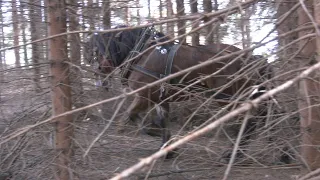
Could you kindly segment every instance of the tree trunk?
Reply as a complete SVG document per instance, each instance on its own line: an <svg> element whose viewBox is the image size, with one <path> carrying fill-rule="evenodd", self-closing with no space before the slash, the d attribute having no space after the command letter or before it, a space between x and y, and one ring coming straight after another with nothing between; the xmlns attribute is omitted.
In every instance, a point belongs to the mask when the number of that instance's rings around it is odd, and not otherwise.
<svg viewBox="0 0 320 180"><path fill-rule="evenodd" d="M302 139L301 152L301 156L306 164L309 170L314 170L320 168L320 154L319 150L320 142L320 106L318 103L320 100L320 73L317 72L307 78L302 80L299 84L299 88L301 97L299 103L300 111ZM317 42L313 39L306 40L298 42L301 49L299 56L301 58L302 64L307 65L307 61L313 64L312 58L317 57L317 61L320 60L318 56L315 56L316 51L320 52L320 45L319 47L320 37L317 35ZM312 0L306 0L305 3L311 15L314 10L314 16L318 24L320 23L320 8L318 7L320 2L319 0L315 0L313 5ZM298 11L299 18L298 22L301 28L306 25L311 25L310 20L305 12L301 7ZM299 38L311 32L309 31L303 31L299 33ZM316 44L318 45L316 48Z"/></svg>
<svg viewBox="0 0 320 180"><path fill-rule="evenodd" d="M23 3L25 3L21 0L20 1L20 20L21 22L20 27L22 31L22 38L23 44L26 44L27 43L26 26L27 20L24 15L24 9L25 7ZM29 64L28 59L27 46L23 46L23 50L24 58L25 65L28 65Z"/></svg>
<svg viewBox="0 0 320 180"><path fill-rule="evenodd" d="M4 13L2 7L4 3L3 1L0 1L1 6L1 10L0 19L1 26L0 31L1 29L1 35L2 37L1 42L3 46L4 48L5 46L6 39L5 37L4 28L5 24L3 14ZM7 65L6 60L6 51L2 51L2 59L1 59L3 63L3 68L6 68Z"/></svg>
<svg viewBox="0 0 320 180"><path fill-rule="evenodd" d="M104 0L103 3L103 7L104 11L102 12L104 12L103 17L103 23L104 29L110 29L111 27L111 15L110 0Z"/></svg>
<svg viewBox="0 0 320 180"><path fill-rule="evenodd" d="M0 2L0 36L1 42L0 40L1 48L4 48L5 42L5 38L4 31L3 27L4 27L3 15L3 11L2 6L3 6L3 2ZM5 51L1 51L0 54L1 67L4 68L6 67L5 56Z"/></svg>
<svg viewBox="0 0 320 180"><path fill-rule="evenodd" d="M251 15L252 13L251 8L253 7L248 7L248 8L243 10L243 14L241 15L240 26L242 38L242 48L244 49L250 47L251 43L250 20Z"/></svg>
<svg viewBox="0 0 320 180"><path fill-rule="evenodd" d="M206 29L206 32L207 36L206 34L205 44L212 44L214 42L213 39L213 27L212 25L208 25L205 29ZM211 0L203 0L203 5L204 13L208 13L212 12L212 4ZM207 22L211 20L212 19L208 18L204 21Z"/></svg>
<svg viewBox="0 0 320 180"><path fill-rule="evenodd" d="M213 33L213 42L217 44L219 44L221 40L220 31L220 22L216 22L215 26L213 27L214 29L212 33ZM219 5L217 0L214 0L214 5L213 9L215 12L219 10Z"/></svg>
<svg viewBox="0 0 320 180"><path fill-rule="evenodd" d="M45 37L48 37L49 33L48 32L49 30L47 24L48 24L47 21L48 23L48 18L47 13L48 15L48 8L47 10L48 5L47 4L47 0L41 0L44 1L44 7L45 5L44 12L44 18L46 25L45 23L44 31L45 31L44 33ZM43 56L43 60L44 62L48 62L49 60L49 42L47 41L44 42L44 48L43 46L44 51ZM40 8L38 8L39 10L40 12Z"/></svg>
<svg viewBox="0 0 320 180"><path fill-rule="evenodd" d="M148 1L148 19L152 18L151 17L151 5L150 0L146 0Z"/></svg>
<svg viewBox="0 0 320 180"><path fill-rule="evenodd" d="M130 19L129 21L130 17L130 16L129 12L130 14L129 9L128 7L124 7L124 12L125 10L124 14L125 14L124 20L126 25L129 25Z"/></svg>
<svg viewBox="0 0 320 180"><path fill-rule="evenodd" d="M40 23L41 21L41 15L40 17L39 15L35 9L36 8L40 8L34 5L36 4L40 4L38 2L38 0L29 0L30 6L29 13L30 21L30 27L31 41L34 41L40 39L39 34L39 30L37 27L37 23ZM37 43L32 43L31 45L32 55L32 59L34 66L34 78L35 88L36 92L41 92L42 90L40 83L40 76L41 72L39 67L40 59L41 42ZM40 18L40 20L39 21L39 16Z"/></svg>
<svg viewBox="0 0 320 180"><path fill-rule="evenodd" d="M173 16L173 7L172 2L171 0L167 0L167 5L166 3L167 9L167 18L172 18ZM173 37L174 37L174 23L167 23L167 35Z"/></svg>
<svg viewBox="0 0 320 180"><path fill-rule="evenodd" d="M191 13L193 14L197 14L198 12L198 4L197 0L190 0L190 5ZM192 35L192 45L195 46L199 45L200 37L199 39L199 34L198 32L194 32ZM199 27L199 22L191 22L193 23L192 25L192 29Z"/></svg>
<svg viewBox="0 0 320 180"><path fill-rule="evenodd" d="M18 46L19 44L19 25L18 12L17 7L16 0L12 0L12 14L13 28L14 36L13 40L14 42L14 46ZM14 48L15 59L15 63L16 67L19 67L20 65L20 60L19 47L15 47L17 48Z"/></svg>
<svg viewBox="0 0 320 180"><path fill-rule="evenodd" d="M53 115L55 116L71 110L71 90L68 76L69 74L69 65L64 62L68 60L67 51L67 42L65 36L62 36L51 39L49 43L50 49L49 58L51 62L51 68L52 88L51 86L52 91ZM73 153L72 148L73 129L72 124L72 115L67 115L56 119L55 125L56 129L55 133L55 147L58 152L57 165L58 175L59 179L63 180L67 180L71 179L72 175L70 174L73 172L68 170L71 162L71 158ZM64 0L48 0L48 5L49 35L51 36L62 33L65 33L67 28L66 23L66 4Z"/></svg>
<svg viewBox="0 0 320 180"><path fill-rule="evenodd" d="M1 101L2 91L3 87L2 89L4 77L4 51L0 51L0 103ZM0 33L1 33L0 35L0 39L4 39L3 26L4 25L3 22L3 12L2 5L3 5L1 1L0 4L0 30L1 28ZM4 40L3 40L1 41L0 42L0 49L4 48Z"/></svg>
<svg viewBox="0 0 320 180"><path fill-rule="evenodd" d="M185 14L184 8L185 10L184 4L184 0L176 0L177 14L179 16L184 16ZM179 21L177 22L178 30L178 36L184 35L186 32L185 21ZM186 41L186 37L182 38L180 38L179 41L181 43L185 43Z"/></svg>
<svg viewBox="0 0 320 180"><path fill-rule="evenodd" d="M78 98L73 98L73 105L78 108L82 106L83 104L82 96L83 94L82 80L82 76L80 71L79 68L72 68L71 77L72 86L74 89L75 94L74 96ZM75 65L80 66L81 64L80 38L79 34L71 34L69 38L70 38L70 62ZM80 30L79 25L79 21L77 15L78 8L77 0L69 0L69 16L70 20L69 27L70 31L78 31Z"/></svg>
<svg viewBox="0 0 320 180"><path fill-rule="evenodd" d="M162 0L159 0L159 15L160 19L163 19L163 5ZM160 32L163 32L163 28L162 24L159 25L160 29Z"/></svg>
<svg viewBox="0 0 320 180"><path fill-rule="evenodd" d="M93 2L92 0L88 0L87 3L87 15L89 24L89 28L90 30L94 30L95 29L94 16L93 11L94 13L93 6Z"/></svg>

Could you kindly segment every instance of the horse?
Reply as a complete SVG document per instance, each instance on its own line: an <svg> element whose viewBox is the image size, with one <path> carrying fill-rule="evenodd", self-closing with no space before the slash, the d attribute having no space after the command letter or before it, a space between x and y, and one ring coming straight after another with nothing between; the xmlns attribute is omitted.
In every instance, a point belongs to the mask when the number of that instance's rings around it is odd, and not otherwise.
<svg viewBox="0 0 320 180"><path fill-rule="evenodd" d="M163 33L156 31L154 27L148 27L131 29L129 26L128 29L117 32L99 33L91 34L85 44L85 59L98 71L103 74L109 74L117 68L120 68L123 75L129 88L133 90L140 88L159 79L166 77L172 74L206 61L214 57L220 57L242 50L232 45L224 44L217 44L193 46L178 43L170 41ZM246 100L257 98L265 92L266 87L259 84L271 78L270 68L265 57L257 55L243 54L241 57L235 56L214 62L204 67L196 69L165 82L171 86L186 85L194 84L197 86L203 87L215 94L214 98L218 100L230 100L235 95L236 98L243 94L250 94L243 98ZM179 101L186 92L184 91L177 93L180 88L168 88L164 84L160 84L141 91L134 96L134 100L128 108L127 113L128 119L136 122L141 120L140 113L148 109L150 104L156 105L157 117L152 123L160 129L162 133L162 146L170 140L171 136L169 121L169 103L175 101ZM247 144L252 132L257 128L257 121L249 121L245 129L240 145L243 146ZM126 121L120 119L120 130ZM167 158L171 158L175 152L167 154ZM244 72L248 72L247 76L239 76ZM226 102L219 102L222 107ZM225 157L230 158L230 151ZM123 26L120 28L125 28L128 26ZM211 77L202 78L209 75Z"/></svg>

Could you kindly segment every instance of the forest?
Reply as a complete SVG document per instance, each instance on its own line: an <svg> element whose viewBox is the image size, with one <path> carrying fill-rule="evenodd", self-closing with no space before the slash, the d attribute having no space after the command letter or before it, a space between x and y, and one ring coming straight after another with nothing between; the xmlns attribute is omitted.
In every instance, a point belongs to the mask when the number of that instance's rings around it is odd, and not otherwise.
<svg viewBox="0 0 320 180"><path fill-rule="evenodd" d="M307 180L320 179L320 105L320 56L320 0L80 0L0 0L0 180L19 179L113 179L157 179L161 180L206 179L241 180L270 179Z"/></svg>

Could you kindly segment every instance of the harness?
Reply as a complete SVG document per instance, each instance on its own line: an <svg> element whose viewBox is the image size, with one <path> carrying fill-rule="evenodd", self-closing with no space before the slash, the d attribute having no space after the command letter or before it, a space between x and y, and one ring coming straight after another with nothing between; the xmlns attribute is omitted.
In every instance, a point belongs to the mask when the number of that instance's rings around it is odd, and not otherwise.
<svg viewBox="0 0 320 180"><path fill-rule="evenodd" d="M135 45L133 49L130 53L126 58L123 63L124 64L121 70L120 74L122 78L122 83L125 84L127 83L126 79L128 78L130 74L130 70L134 63L135 62L137 61L137 58L130 60L131 59L141 52L146 49L146 43L151 36L149 38L148 35L152 35L155 31L154 27L148 27L143 33L141 37Z"/></svg>
<svg viewBox="0 0 320 180"><path fill-rule="evenodd" d="M172 72L172 68L175 55L180 46L179 44L175 44L171 46L167 46L165 45L156 47L160 54L167 55L166 62L166 64L164 74L151 71L139 65L138 65L134 63L140 59L138 58L134 58L136 59L130 60L133 58L138 54L147 48L147 43L148 38L157 38L156 33L157 33L153 26L145 30L133 49L123 62L124 64L122 68L121 69L120 73L122 81L123 84L127 84L127 80L129 76L131 71L129 70L135 70L145 74L152 77L156 79L160 79L170 75ZM163 96L164 98L165 91L164 84L162 84L160 90L160 100ZM170 79L169 82L167 83L170 83ZM147 36L150 35L152 36Z"/></svg>
<svg viewBox="0 0 320 180"><path fill-rule="evenodd" d="M168 76L172 73L172 68L175 56L177 52L181 45L179 44L170 45L166 45L155 47L162 55L166 55L166 63L164 73L158 73L147 69L134 63L140 59L138 58L132 59L148 47L147 43L150 38L157 38L156 33L158 32L152 27L147 27L135 44L134 48L130 52L123 62L123 65L121 69L120 74L122 78L122 83L127 85L127 80L130 75L130 70L135 70L152 77L156 79L161 79ZM106 56L108 51L104 48L106 47L103 41L98 41L98 49L101 55ZM166 83L171 84L173 80L168 80L170 81L165 82L160 85L160 97L159 95L160 100L164 100L161 98L165 97L166 91L164 84ZM220 93L215 96L216 99L230 100L232 96L224 93ZM260 96L261 93L264 93L263 90L257 89L257 92L253 92L249 97L255 99L254 95ZM116 62L111 62L114 63Z"/></svg>

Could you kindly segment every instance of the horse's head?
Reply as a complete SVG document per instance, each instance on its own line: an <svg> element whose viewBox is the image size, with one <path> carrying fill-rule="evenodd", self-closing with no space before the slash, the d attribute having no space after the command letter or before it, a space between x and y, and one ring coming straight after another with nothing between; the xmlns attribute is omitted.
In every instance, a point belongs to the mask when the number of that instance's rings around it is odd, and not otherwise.
<svg viewBox="0 0 320 180"><path fill-rule="evenodd" d="M130 29L116 32L98 33L90 34L87 41L84 45L85 55L85 59L98 70L102 73L109 73L116 67L122 64L123 62L134 48L136 43L137 43L145 29L146 28L141 28L137 29ZM121 28L127 28L127 26L119 26L114 29Z"/></svg>
<svg viewBox="0 0 320 180"><path fill-rule="evenodd" d="M105 74L112 72L114 66L110 57L107 55L108 47L107 41L103 41L104 34L99 33L95 33L90 35L89 34L87 42L84 43L84 57L87 62L92 66L96 72L99 72Z"/></svg>

